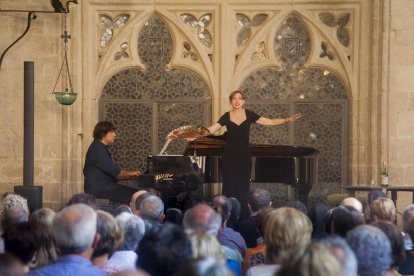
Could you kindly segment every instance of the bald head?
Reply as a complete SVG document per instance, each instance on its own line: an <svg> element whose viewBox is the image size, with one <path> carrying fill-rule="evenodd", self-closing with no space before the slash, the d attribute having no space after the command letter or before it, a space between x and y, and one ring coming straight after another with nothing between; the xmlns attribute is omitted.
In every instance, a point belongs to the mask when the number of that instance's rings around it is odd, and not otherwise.
<svg viewBox="0 0 414 276"><path fill-rule="evenodd" d="M189 229L208 233L216 236L221 226L221 215L214 210L214 209L209 206L205 204L198 204L193 207L185 212L183 221L183 225L185 229Z"/></svg>
<svg viewBox="0 0 414 276"><path fill-rule="evenodd" d="M141 195L145 193L147 193L147 191L145 190L140 190L136 192L132 195L130 205L130 207L133 213L137 212L136 211L136 199Z"/></svg>
<svg viewBox="0 0 414 276"><path fill-rule="evenodd" d="M362 213L363 211L363 207L361 202L357 199L353 197L347 197L349 198L345 198L341 203L342 206L350 206L354 208L360 212Z"/></svg>

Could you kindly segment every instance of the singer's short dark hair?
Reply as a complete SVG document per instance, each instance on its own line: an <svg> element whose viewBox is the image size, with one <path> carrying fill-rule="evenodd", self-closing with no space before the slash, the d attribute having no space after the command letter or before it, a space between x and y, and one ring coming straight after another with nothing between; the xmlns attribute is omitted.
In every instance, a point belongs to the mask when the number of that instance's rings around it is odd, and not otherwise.
<svg viewBox="0 0 414 276"><path fill-rule="evenodd" d="M97 123L93 131L93 137L98 140L102 140L105 135L109 132L111 131L115 131L116 129L115 125L111 122L107 121L101 121Z"/></svg>

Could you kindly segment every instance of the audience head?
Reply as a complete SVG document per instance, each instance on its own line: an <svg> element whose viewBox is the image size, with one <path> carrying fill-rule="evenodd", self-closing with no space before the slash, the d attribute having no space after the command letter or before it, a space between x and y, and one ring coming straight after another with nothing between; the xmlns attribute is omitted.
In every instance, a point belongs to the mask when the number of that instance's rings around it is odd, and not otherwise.
<svg viewBox="0 0 414 276"><path fill-rule="evenodd" d="M379 229L370 225L361 225L348 232L346 240L354 252L358 261L358 275L361 276L382 275L388 270L392 263L392 255L390 242L385 234Z"/></svg>
<svg viewBox="0 0 414 276"><path fill-rule="evenodd" d="M191 275L204 276L230 276L234 275L228 268L225 262L220 261L210 256L205 257L193 260L185 265L175 276L187 276Z"/></svg>
<svg viewBox="0 0 414 276"><path fill-rule="evenodd" d="M308 215L308 210L305 204L298 200L292 200L287 203L285 207L289 207L294 208L300 211L306 215Z"/></svg>
<svg viewBox="0 0 414 276"><path fill-rule="evenodd" d="M118 224L122 230L124 240L120 250L135 250L138 245L142 239L145 233L145 225L143 220L139 217L135 215L128 213L122 213L115 218Z"/></svg>
<svg viewBox="0 0 414 276"><path fill-rule="evenodd" d="M230 216L227 222L227 226L234 229L237 226L241 212L241 205L240 201L233 197L229 197L229 199L231 203L232 206Z"/></svg>
<svg viewBox="0 0 414 276"><path fill-rule="evenodd" d="M147 191L145 190L140 190L136 192L132 195L130 203L130 208L133 213L135 213L137 209L136 206L136 199L141 195L145 193L147 193Z"/></svg>
<svg viewBox="0 0 414 276"><path fill-rule="evenodd" d="M403 230L404 232L408 232L408 223L410 219L414 218L414 204L411 204L405 209L402 215L402 224Z"/></svg>
<svg viewBox="0 0 414 276"><path fill-rule="evenodd" d="M56 213L52 210L47 208L43 208L35 211L31 214L29 218L29 222L32 227L38 231L38 236L40 244L40 247L35 257L35 261L32 267L37 268L54 263L57 260L58 256L56 249L55 243L53 238L52 223Z"/></svg>
<svg viewBox="0 0 414 276"><path fill-rule="evenodd" d="M208 233L214 236L217 236L220 228L222 224L222 219L220 214L218 213L211 207L206 204L197 204L185 212L183 220L183 225L185 229L189 229Z"/></svg>
<svg viewBox="0 0 414 276"><path fill-rule="evenodd" d="M160 223L162 223L164 219L164 204L162 200L157 196L153 195L146 197L141 203L140 206L138 213L141 218L145 220L148 220Z"/></svg>
<svg viewBox="0 0 414 276"><path fill-rule="evenodd" d="M79 193L72 196L66 205L67 206L73 205L76 204L83 204L87 205L96 211L100 209L100 207L95 196L92 195L87 193Z"/></svg>
<svg viewBox="0 0 414 276"><path fill-rule="evenodd" d="M353 197L348 197L344 199L343 200L340 205L345 206L350 206L354 208L360 212L361 213L363 213L363 206L361 202L357 199Z"/></svg>
<svg viewBox="0 0 414 276"><path fill-rule="evenodd" d="M326 246L329 250L332 255L336 258L339 263L341 267L342 273L343 276L357 276L358 265L357 260L354 253L350 247L347 243L342 237L336 236L330 236L330 237L320 240L320 243Z"/></svg>
<svg viewBox="0 0 414 276"><path fill-rule="evenodd" d="M327 248L320 244L314 243L300 247L293 251L290 251L288 256L282 263L281 267L275 275L278 276L294 275L297 276L314 276L337 275L341 275L341 270L340 266L338 262L329 252Z"/></svg>
<svg viewBox="0 0 414 276"><path fill-rule="evenodd" d="M369 207L371 203L378 198L383 197L383 198L387 198L387 195L383 192L380 190L371 190L367 195L367 204Z"/></svg>
<svg viewBox="0 0 414 276"><path fill-rule="evenodd" d="M1 225L3 230L10 226L11 225L20 223L25 222L27 222L29 217L29 213L23 208L19 206L15 206L11 207L4 211L3 218Z"/></svg>
<svg viewBox="0 0 414 276"><path fill-rule="evenodd" d="M99 121L95 126L93 131L93 135L94 139L101 140L105 137L105 135L109 133L110 132L114 132L116 129L115 125L111 122L107 121Z"/></svg>
<svg viewBox="0 0 414 276"><path fill-rule="evenodd" d="M401 233L396 225L390 222L386 221L380 221L373 224L371 225L380 228L388 238L390 242L392 251L392 255L393 263L390 268L393 267L397 267L404 262L406 258L406 254L404 245L404 241Z"/></svg>
<svg viewBox="0 0 414 276"><path fill-rule="evenodd" d="M221 209L222 219L222 223L225 223L230 216L232 208L231 202L230 201L226 196L222 195L218 195L214 196L210 203L213 207L215 206L219 206Z"/></svg>
<svg viewBox="0 0 414 276"><path fill-rule="evenodd" d="M79 254L90 252L92 255L92 251L97 241L97 216L95 210L84 204L75 204L66 207L56 214L53 220L52 227L54 239L58 250L61 255Z"/></svg>
<svg viewBox="0 0 414 276"><path fill-rule="evenodd" d="M272 206L271 205L270 194L267 190L256 188L258 189L252 189L249 194L248 201L248 205L251 212L252 213L254 213L258 211L263 208Z"/></svg>
<svg viewBox="0 0 414 276"><path fill-rule="evenodd" d="M265 225L264 242L266 246L266 257L270 263L278 263L281 254L285 251L307 245L310 241L312 230L312 225L309 218L297 209L286 207L282 207L269 213Z"/></svg>
<svg viewBox="0 0 414 276"><path fill-rule="evenodd" d="M346 237L347 232L352 229L359 225L364 224L365 222L364 218L361 212L350 206L344 206L340 205L332 211L331 233L336 234L343 237Z"/></svg>
<svg viewBox="0 0 414 276"><path fill-rule="evenodd" d="M323 238L326 234L325 229L325 219L327 215L329 208L323 203L318 203L310 209L310 215L309 215L313 225L312 239L319 239Z"/></svg>
<svg viewBox="0 0 414 276"><path fill-rule="evenodd" d="M136 197L135 202L135 211L133 213L137 215L139 214L140 207L143 200L153 195L152 193L148 192L144 192L140 194Z"/></svg>
<svg viewBox="0 0 414 276"><path fill-rule="evenodd" d="M191 242L192 246L192 250L193 258L195 259L209 256L213 257L218 260L225 261L225 256L223 252L220 244L216 237L204 232L188 230L186 232Z"/></svg>
<svg viewBox="0 0 414 276"><path fill-rule="evenodd" d="M382 197L380 197L371 202L370 207L370 215L371 221L376 222L381 220L386 221L388 221L394 223L396 220L396 209L393 201L390 199Z"/></svg>
<svg viewBox="0 0 414 276"><path fill-rule="evenodd" d="M117 206L116 209L111 212L111 214L115 217L120 214L125 212L128 213L132 213L132 211L128 205L124 204Z"/></svg>
<svg viewBox="0 0 414 276"><path fill-rule="evenodd" d="M4 276L22 276L26 275L26 272L23 265L22 264L16 257L11 254L7 253L1 253L0 256L0 274Z"/></svg>
<svg viewBox="0 0 414 276"><path fill-rule="evenodd" d="M97 232L100 236L99 241L93 253L92 257L94 258L109 254L111 253L121 245L123 241L123 232L114 217L110 214L104 211L99 210L97 213Z"/></svg>
<svg viewBox="0 0 414 276"><path fill-rule="evenodd" d="M182 211L180 209L174 208L170 208L166 210L165 215L165 222L168 222L173 223L177 225L182 225L183 215Z"/></svg>
<svg viewBox="0 0 414 276"><path fill-rule="evenodd" d="M33 229L28 222L25 222L17 224L11 225L5 229L3 235L5 252L12 254L20 260L23 265L28 265L33 259L37 250L39 249L40 245L36 229Z"/></svg>
<svg viewBox="0 0 414 276"><path fill-rule="evenodd" d="M0 220L3 221L4 215L7 210L12 207L19 207L24 209L27 214L30 214L27 202L27 200L23 197L17 194L13 193L6 193L3 198L1 202L0 211Z"/></svg>
<svg viewBox="0 0 414 276"><path fill-rule="evenodd" d="M182 228L173 224L168 223L152 227L144 236L136 252L139 257L137 262L137 266L152 275L172 275L177 272L187 263L192 259L192 245L187 235Z"/></svg>

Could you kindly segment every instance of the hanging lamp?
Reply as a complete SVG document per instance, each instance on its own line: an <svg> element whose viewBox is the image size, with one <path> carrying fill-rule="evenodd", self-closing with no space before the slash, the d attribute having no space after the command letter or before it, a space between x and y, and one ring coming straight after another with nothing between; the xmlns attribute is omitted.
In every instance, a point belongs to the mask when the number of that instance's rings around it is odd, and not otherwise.
<svg viewBox="0 0 414 276"><path fill-rule="evenodd" d="M67 48L68 50L67 44L68 40L72 37L67 33L67 14L65 14L65 23L64 28L65 28L64 32L61 36L64 42L64 55L62 64L57 78L54 86L52 94L54 94L55 98L60 104L65 105L72 105L75 101L77 97L77 93L74 93L71 79L68 61L67 54ZM56 91L56 87L61 77L64 82L65 87L63 91Z"/></svg>

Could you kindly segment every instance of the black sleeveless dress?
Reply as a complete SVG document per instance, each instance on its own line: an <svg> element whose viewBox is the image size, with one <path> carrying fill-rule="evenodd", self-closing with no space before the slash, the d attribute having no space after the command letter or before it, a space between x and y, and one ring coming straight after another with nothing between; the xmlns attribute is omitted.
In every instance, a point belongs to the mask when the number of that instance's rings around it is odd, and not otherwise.
<svg viewBox="0 0 414 276"><path fill-rule="evenodd" d="M227 138L223 154L221 168L223 184L222 194L228 197L234 197L239 200L242 206L242 217L248 216L247 209L247 201L250 190L251 165L251 160L249 144L250 125L255 122L261 117L250 110L245 109L246 116L246 120L239 125L238 125L230 120L230 113L226 112L219 120L218 123L222 126L226 126L227 130Z"/></svg>

